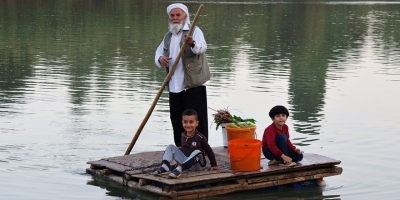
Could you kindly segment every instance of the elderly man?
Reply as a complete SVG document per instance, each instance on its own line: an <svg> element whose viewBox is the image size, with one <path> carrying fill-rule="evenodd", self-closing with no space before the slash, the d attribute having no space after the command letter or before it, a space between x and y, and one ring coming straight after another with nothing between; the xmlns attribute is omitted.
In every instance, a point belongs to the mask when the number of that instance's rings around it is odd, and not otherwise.
<svg viewBox="0 0 400 200"><path fill-rule="evenodd" d="M207 58L205 54L207 46L203 33L198 27L195 27L192 36L188 35L190 27L190 21L188 9L184 4L176 3L167 7L167 13L169 17L169 30L165 35L161 43L158 47L155 54L155 64L160 68L165 68L168 73L178 55L183 44L183 42L187 44L183 54L178 63L175 70L168 83L169 95L170 118L174 133L174 141L176 146L181 147L181 135L184 131L182 123L182 114L185 109L192 109L198 112L199 120L198 131L208 138L208 131L207 96L205 83L210 79L210 75Z"/></svg>

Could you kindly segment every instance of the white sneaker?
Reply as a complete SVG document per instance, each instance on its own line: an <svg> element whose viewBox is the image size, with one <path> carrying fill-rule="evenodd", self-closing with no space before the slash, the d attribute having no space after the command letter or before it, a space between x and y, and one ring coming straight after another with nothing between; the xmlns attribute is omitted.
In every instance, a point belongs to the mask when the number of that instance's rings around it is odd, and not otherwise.
<svg viewBox="0 0 400 200"><path fill-rule="evenodd" d="M166 170L165 171L164 167L160 166L162 167L159 167L159 169L151 173L153 175L161 176L162 175L167 174L170 172Z"/></svg>
<svg viewBox="0 0 400 200"><path fill-rule="evenodd" d="M298 163L294 162L291 162L287 163L281 163L278 165L282 166L291 167L296 165Z"/></svg>
<svg viewBox="0 0 400 200"><path fill-rule="evenodd" d="M177 169L174 169L170 174L169 172L169 177L172 178L179 178L181 176L181 172Z"/></svg>
<svg viewBox="0 0 400 200"><path fill-rule="evenodd" d="M274 159L272 161L271 159L268 163L268 165L275 165L279 164L279 161Z"/></svg>

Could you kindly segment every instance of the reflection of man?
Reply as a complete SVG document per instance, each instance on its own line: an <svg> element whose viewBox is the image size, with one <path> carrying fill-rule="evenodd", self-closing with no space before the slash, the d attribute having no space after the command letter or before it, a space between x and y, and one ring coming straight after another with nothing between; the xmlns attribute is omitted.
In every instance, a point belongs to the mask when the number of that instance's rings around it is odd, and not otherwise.
<svg viewBox="0 0 400 200"><path fill-rule="evenodd" d="M162 42L158 47L155 54L155 62L158 67L162 68L166 68L167 72L173 64L179 53L183 42L187 44L183 54L177 65L175 70L168 84L169 94L170 117L174 133L175 146L181 146L181 135L184 131L182 124L182 114L185 109L192 109L197 111L200 123L196 129L208 138L208 131L207 96L205 83L211 78L205 53L207 46L204 36L199 27L194 27L193 36L187 36L190 26L189 12L186 6L180 3L175 3L167 7L167 13L169 17L169 30L165 35Z"/></svg>

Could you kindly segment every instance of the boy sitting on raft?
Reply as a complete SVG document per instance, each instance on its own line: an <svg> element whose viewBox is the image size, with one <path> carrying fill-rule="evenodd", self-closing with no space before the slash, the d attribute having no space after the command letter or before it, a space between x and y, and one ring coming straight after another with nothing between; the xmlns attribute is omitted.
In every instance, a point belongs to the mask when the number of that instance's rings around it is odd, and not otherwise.
<svg viewBox="0 0 400 200"><path fill-rule="evenodd" d="M269 115L273 123L271 124L265 129L262 140L262 151L265 157L270 160L267 165L273 165L277 164L285 166L294 166L298 162L303 159L303 155L300 149L296 148L291 142L289 138L289 134L288 127L285 123L289 115L288 110L283 106L277 105L270 110Z"/></svg>
<svg viewBox="0 0 400 200"><path fill-rule="evenodd" d="M206 153L210 161L211 166L211 170L220 170L221 168L217 166L217 164L214 153L212 149L209 145L205 136L196 130L199 123L198 119L198 115L196 111L191 109L188 109L183 112L182 117L182 124L185 130L181 136L181 141L182 143L180 147L176 147L175 145L168 145L163 155L162 162L162 166L152 174L156 175L160 175L169 174L169 177L173 178L177 178L181 176L182 171L187 169L196 170L200 170L206 166L206 161L205 157L204 152ZM179 164L174 170L170 172L170 163L174 160Z"/></svg>

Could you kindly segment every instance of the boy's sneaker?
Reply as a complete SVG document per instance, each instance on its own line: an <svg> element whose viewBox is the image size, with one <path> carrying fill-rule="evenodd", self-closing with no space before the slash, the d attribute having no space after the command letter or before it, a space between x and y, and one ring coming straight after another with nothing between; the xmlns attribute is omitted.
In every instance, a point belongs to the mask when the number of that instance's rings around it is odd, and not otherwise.
<svg viewBox="0 0 400 200"><path fill-rule="evenodd" d="M280 167L281 166L291 167L294 166L298 163L291 161L293 162L285 163L281 162L283 163L279 163Z"/></svg>
<svg viewBox="0 0 400 200"><path fill-rule="evenodd" d="M172 178L179 178L181 176L181 172L177 169L174 169L170 174L169 172L169 177Z"/></svg>
<svg viewBox="0 0 400 200"><path fill-rule="evenodd" d="M165 170L165 168L161 166L162 167L158 167L160 168L151 174L155 175L159 175L158 176L164 175L169 173L169 171Z"/></svg>
<svg viewBox="0 0 400 200"><path fill-rule="evenodd" d="M279 164L279 161L274 159L272 161L271 159L268 163L268 165L275 165Z"/></svg>

